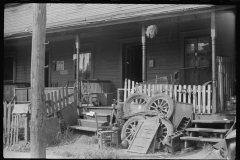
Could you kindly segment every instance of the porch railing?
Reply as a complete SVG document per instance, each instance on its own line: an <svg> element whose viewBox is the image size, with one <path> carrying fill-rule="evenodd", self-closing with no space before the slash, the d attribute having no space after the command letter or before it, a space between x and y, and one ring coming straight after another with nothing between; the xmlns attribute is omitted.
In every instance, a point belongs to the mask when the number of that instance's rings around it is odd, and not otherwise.
<svg viewBox="0 0 240 160"><path fill-rule="evenodd" d="M173 98L174 98L175 101L180 102L193 104L193 107L194 113L201 114L211 114L212 112L212 92L211 85L206 83L207 84L201 85L181 85L161 84L137 84L136 82L129 80L126 79L125 82L124 88L119 88L118 91L118 103L121 103L125 101L131 94L138 93L142 93L146 94L151 97L156 90L158 90L162 93L164 93L168 95Z"/></svg>

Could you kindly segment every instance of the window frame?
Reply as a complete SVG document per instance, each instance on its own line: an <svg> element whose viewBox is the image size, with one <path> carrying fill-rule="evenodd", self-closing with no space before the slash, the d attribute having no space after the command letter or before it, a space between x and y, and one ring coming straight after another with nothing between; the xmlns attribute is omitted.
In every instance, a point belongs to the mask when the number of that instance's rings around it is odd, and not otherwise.
<svg viewBox="0 0 240 160"><path fill-rule="evenodd" d="M5 53L8 54L4 56L4 60L6 58L12 57L13 59L13 80L5 80L4 78L4 83L16 83L16 55L13 53Z"/></svg>

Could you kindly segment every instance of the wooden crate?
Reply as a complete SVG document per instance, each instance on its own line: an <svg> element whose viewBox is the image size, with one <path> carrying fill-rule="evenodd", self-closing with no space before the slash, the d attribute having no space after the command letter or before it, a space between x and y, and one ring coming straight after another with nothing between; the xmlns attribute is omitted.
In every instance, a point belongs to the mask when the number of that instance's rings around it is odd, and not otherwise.
<svg viewBox="0 0 240 160"><path fill-rule="evenodd" d="M101 106L109 106L113 103L113 99L115 99L114 93L98 93L98 98L100 102Z"/></svg>

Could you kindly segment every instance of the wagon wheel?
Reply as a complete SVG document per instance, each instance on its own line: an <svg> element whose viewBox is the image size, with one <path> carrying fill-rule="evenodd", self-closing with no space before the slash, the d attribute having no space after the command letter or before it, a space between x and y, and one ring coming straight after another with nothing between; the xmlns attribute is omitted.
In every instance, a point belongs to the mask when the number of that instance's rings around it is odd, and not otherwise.
<svg viewBox="0 0 240 160"><path fill-rule="evenodd" d="M129 116L134 113L142 111L146 111L147 110L146 105L146 104L148 101L150 97L145 94L141 93L135 93L128 97L124 103L123 112L124 110L124 117ZM133 105L136 105L136 109L132 110L131 107L133 107ZM139 107L140 105L140 109Z"/></svg>
<svg viewBox="0 0 240 160"><path fill-rule="evenodd" d="M163 93L158 93L160 94L157 94L150 98L147 104L146 105L148 110L153 110L157 111L161 114L165 116L169 119L171 116L173 112L174 107L173 104L174 104L172 98L167 95Z"/></svg>
<svg viewBox="0 0 240 160"><path fill-rule="evenodd" d="M122 128L121 136L121 140L124 141L126 139L128 142L129 145L132 140L137 130L138 122L141 120L145 120L145 118L140 116L135 116L131 118L126 121Z"/></svg>
<svg viewBox="0 0 240 160"><path fill-rule="evenodd" d="M173 134L173 126L171 122L165 119L161 119L160 127L159 128L157 133L157 137L158 141L162 142L164 145L167 141L167 137Z"/></svg>

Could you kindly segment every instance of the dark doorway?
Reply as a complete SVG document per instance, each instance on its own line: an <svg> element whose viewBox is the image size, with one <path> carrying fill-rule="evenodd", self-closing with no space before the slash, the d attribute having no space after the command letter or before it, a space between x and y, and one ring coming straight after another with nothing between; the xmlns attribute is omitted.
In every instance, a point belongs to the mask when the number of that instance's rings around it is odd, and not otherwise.
<svg viewBox="0 0 240 160"><path fill-rule="evenodd" d="M123 48L124 53L123 54L123 86L124 84L125 79L129 79L136 82L142 82L142 46L139 44L127 44L129 45L124 45Z"/></svg>
<svg viewBox="0 0 240 160"><path fill-rule="evenodd" d="M48 67L46 67L44 72L45 76L44 74L45 78L44 77L45 81L44 79L45 82L45 87L49 87L49 57L49 52L45 52L45 66L48 66Z"/></svg>

